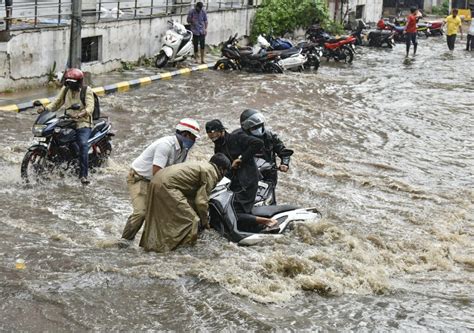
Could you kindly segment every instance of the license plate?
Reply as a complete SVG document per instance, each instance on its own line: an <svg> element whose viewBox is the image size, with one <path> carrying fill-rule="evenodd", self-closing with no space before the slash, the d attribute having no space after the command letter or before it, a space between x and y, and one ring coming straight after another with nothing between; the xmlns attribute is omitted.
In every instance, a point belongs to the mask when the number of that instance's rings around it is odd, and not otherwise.
<svg viewBox="0 0 474 333"><path fill-rule="evenodd" d="M46 142L46 138L44 137L40 137L36 139L38 140L36 141L41 142Z"/></svg>

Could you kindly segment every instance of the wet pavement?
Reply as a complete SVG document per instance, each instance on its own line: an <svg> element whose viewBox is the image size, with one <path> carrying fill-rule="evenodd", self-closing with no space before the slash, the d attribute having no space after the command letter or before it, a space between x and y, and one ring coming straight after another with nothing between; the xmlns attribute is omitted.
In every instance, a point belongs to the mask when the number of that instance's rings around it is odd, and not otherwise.
<svg viewBox="0 0 474 333"><path fill-rule="evenodd" d="M110 95L100 99L104 114L109 115L116 133L109 165L91 176L92 184L83 188L73 176L57 177L46 184L26 188L20 181L20 164L26 150L34 141L30 132L35 113L0 113L0 165L4 175L0 180L0 255L1 331L148 330L250 330L465 331L474 329L473 297L474 241L473 215L474 125L472 113L474 78L468 69L474 58L459 43L454 53L448 51L443 39L420 40L419 55L405 59L403 44L392 50L363 48L352 64L323 64L317 73L288 73L277 75L208 71L166 80L127 93ZM281 175L277 195L279 202L320 208L324 219L296 228L280 240L253 247L238 247L210 230L201 235L195 247L184 247L168 254L144 253L136 244L125 251L115 247L131 208L125 181L130 162L155 138L173 133L173 127L181 117L195 117L201 124L219 117L229 129L237 128L239 115L247 106L263 110L268 125L295 153L289 173ZM193 149L190 160L208 159L212 153L212 143L204 137ZM15 269L15 260L24 258L26 269Z"/></svg>

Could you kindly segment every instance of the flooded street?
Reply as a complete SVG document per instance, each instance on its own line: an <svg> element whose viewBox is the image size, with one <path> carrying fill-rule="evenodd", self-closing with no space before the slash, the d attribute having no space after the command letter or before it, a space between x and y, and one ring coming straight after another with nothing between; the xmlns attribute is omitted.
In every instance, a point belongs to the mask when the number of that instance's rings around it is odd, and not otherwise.
<svg viewBox="0 0 474 333"><path fill-rule="evenodd" d="M474 77L471 70L474 54L462 50L464 45L458 44L454 53L448 52L444 39L420 40L419 54L405 61L403 44L393 50L361 48L352 65L324 63L318 73L289 73L273 75L209 71L180 76L125 93L101 98L102 113L110 117L115 133L112 156L107 166L91 176L91 185L83 188L74 177L55 178L50 182L27 189L20 180L20 164L26 150L34 141L30 129L36 117L35 112L0 113L0 166L3 174L0 180L0 294L0 331L166 330L301 330L416 331L422 330L465 331L474 329L474 190ZM130 249L118 250L115 244L132 209L125 180L130 164L154 139L171 134L178 119L189 116L198 120L203 128L205 122L218 117L231 130L237 127L240 113L247 107L263 110L268 126L295 152L288 174L280 174L277 196L280 203L319 207L324 219L299 226L279 240L252 247L239 247L210 230L201 235L195 247L185 247L168 254L147 253L137 246L141 232ZM190 155L191 160L209 159L214 144L203 136ZM26 269L15 270L15 259L25 259Z"/></svg>

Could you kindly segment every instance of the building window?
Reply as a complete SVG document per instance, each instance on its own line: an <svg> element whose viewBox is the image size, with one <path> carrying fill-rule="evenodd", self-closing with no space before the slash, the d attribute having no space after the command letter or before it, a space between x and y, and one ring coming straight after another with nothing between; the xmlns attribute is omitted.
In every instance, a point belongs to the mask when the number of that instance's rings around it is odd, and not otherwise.
<svg viewBox="0 0 474 333"><path fill-rule="evenodd" d="M363 16L365 5L357 5L356 8L356 19L362 19L363 17Z"/></svg>
<svg viewBox="0 0 474 333"><path fill-rule="evenodd" d="M81 61L84 63L95 61L98 61L100 57L101 46L101 42L102 40L101 36L96 36L92 37L82 38L82 45L81 43L82 52Z"/></svg>

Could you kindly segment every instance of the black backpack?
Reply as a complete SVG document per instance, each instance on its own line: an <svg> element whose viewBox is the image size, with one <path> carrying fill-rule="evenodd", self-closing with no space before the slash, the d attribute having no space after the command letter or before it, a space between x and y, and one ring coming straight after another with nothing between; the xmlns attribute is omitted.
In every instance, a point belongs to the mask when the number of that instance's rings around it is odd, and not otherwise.
<svg viewBox="0 0 474 333"><path fill-rule="evenodd" d="M96 93L94 92L93 91L94 101L94 109L92 115L92 119L94 120L98 120L100 117L100 102L98 97ZM80 99L84 106L85 104L85 97L88 86L85 86L81 89L80 94Z"/></svg>

